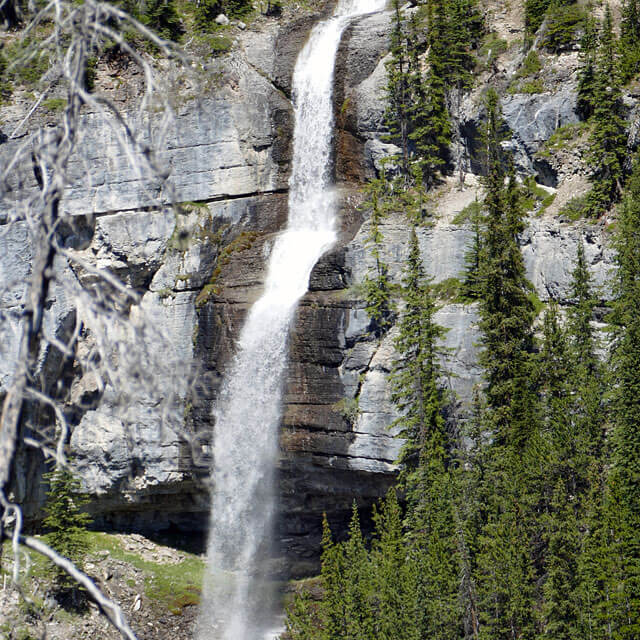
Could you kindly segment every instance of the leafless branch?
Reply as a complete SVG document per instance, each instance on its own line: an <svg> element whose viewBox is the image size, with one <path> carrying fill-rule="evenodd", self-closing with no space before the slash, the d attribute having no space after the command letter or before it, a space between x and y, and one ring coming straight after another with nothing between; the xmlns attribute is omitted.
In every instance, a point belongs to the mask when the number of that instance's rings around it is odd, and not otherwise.
<svg viewBox="0 0 640 640"><path fill-rule="evenodd" d="M105 596L102 592L88 576L77 568L72 562L62 556L38 539L33 537L17 534L16 538L19 544L44 556L68 574L71 578L85 589L114 628L127 640L137 640L137 637L127 622L121 609L115 602Z"/></svg>

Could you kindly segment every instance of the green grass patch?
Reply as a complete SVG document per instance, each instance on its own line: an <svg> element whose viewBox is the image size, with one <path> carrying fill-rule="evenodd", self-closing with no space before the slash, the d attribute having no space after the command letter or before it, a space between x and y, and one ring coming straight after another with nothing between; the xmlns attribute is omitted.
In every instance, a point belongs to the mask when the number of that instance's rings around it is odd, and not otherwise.
<svg viewBox="0 0 640 640"><path fill-rule="evenodd" d="M544 92L544 85L541 79L535 79L524 82L519 82L517 81L511 84L508 89L508 93L512 95L515 94L536 94Z"/></svg>
<svg viewBox="0 0 640 640"><path fill-rule="evenodd" d="M215 56L224 54L231 50L233 46L233 39L226 35L219 33L204 33L197 36L197 41L209 50L211 54Z"/></svg>
<svg viewBox="0 0 640 640"><path fill-rule="evenodd" d="M53 112L57 112L61 111L65 109L67 104L67 100L63 98L50 98L43 101L42 106L49 111Z"/></svg>
<svg viewBox="0 0 640 640"><path fill-rule="evenodd" d="M163 564L147 560L138 555L123 548L119 539L115 536L99 532L89 532L92 553L102 550L108 550L112 558L124 561L143 571L145 579L145 595L155 602L160 604L175 615L180 615L185 606L199 604L205 566L205 561L201 558L192 554L181 552L186 558L181 562L176 564Z"/></svg>
<svg viewBox="0 0 640 640"><path fill-rule="evenodd" d="M543 83L541 79L533 79L535 80L528 81L521 84L519 90L520 93L529 94L535 94L544 92L544 87Z"/></svg>
<svg viewBox="0 0 640 640"><path fill-rule="evenodd" d="M542 214L555 200L556 195L557 194L553 193L548 195L541 201L541 206L538 212L538 215Z"/></svg>
<svg viewBox="0 0 640 640"><path fill-rule="evenodd" d="M47 558L40 554L24 547L20 545L20 574L22 578L45 578L51 575L53 565ZM8 569L6 560L13 557L12 544L8 541L3 542L2 556L4 561L3 565L0 569L0 575L5 574L10 575L11 571Z"/></svg>

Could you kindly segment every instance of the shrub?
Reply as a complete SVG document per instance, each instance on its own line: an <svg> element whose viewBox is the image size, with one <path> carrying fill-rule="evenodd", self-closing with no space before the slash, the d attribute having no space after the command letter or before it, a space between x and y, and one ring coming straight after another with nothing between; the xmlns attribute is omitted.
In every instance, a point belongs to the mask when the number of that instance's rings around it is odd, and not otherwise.
<svg viewBox="0 0 640 640"><path fill-rule="evenodd" d="M548 11L548 26L542 43L545 48L551 52L556 53L572 48L577 40L579 33L583 27L586 15L584 9L580 6L576 4L562 5L553 4Z"/></svg>
<svg viewBox="0 0 640 640"><path fill-rule="evenodd" d="M575 197L570 200L560 209L559 214L560 217L565 217L572 221L574 221L589 216L592 208L591 197L591 192Z"/></svg>
<svg viewBox="0 0 640 640"><path fill-rule="evenodd" d="M531 50L524 59L516 77L526 77L534 75L542 69L542 64L536 51L535 50Z"/></svg>
<svg viewBox="0 0 640 640"><path fill-rule="evenodd" d="M51 98L43 101L42 106L49 111L56 112L64 110L67 104L67 100L63 98Z"/></svg>

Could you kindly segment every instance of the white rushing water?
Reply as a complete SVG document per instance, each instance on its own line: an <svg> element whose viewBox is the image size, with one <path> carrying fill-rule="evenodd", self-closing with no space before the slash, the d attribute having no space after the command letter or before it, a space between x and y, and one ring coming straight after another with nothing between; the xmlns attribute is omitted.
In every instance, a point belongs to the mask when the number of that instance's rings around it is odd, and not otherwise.
<svg viewBox="0 0 640 640"><path fill-rule="evenodd" d="M224 379L215 412L212 511L206 576L198 630L199 640L256 640L272 636L273 589L270 585L268 567L275 507L274 474L278 444L278 431L281 415L281 386L287 359L287 337L297 302L307 289L310 273L316 262L335 241L335 198L331 185L331 163L333 128L332 90L334 62L341 35L351 18L382 9L386 0L340 0L333 16L315 27L297 61L293 79L294 110L295 114L292 174L290 180L288 228L276 239L271 254L263 295L250 310L238 342L236 355Z"/></svg>

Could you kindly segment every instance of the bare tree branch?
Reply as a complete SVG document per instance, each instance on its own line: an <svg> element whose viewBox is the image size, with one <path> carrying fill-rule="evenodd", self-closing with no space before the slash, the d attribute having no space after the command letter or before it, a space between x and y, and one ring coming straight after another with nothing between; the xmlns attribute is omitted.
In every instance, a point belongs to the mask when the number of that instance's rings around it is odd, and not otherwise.
<svg viewBox="0 0 640 640"><path fill-rule="evenodd" d="M127 640L137 640L137 637L127 622L121 609L115 602L105 596L102 592L88 576L77 568L72 562L60 555L41 541L31 536L17 535L17 542L27 548L33 550L47 558L57 566L65 571L75 581L85 589L114 628Z"/></svg>

